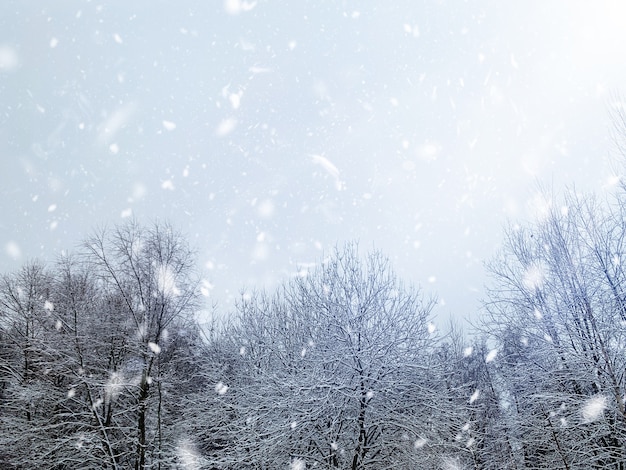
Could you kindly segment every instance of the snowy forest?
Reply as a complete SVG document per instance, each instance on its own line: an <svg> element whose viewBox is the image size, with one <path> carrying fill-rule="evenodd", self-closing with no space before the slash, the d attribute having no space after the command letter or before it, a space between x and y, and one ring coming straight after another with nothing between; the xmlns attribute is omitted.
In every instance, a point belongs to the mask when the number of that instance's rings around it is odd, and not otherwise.
<svg viewBox="0 0 626 470"><path fill-rule="evenodd" d="M0 470L236 470L383 470L626 469L626 161L626 98L619 93L626 82L626 2L613 0L497 1L327 1L213 0L105 2L3 0L0 11Z"/></svg>
<svg viewBox="0 0 626 470"><path fill-rule="evenodd" d="M626 250L626 186L618 187L610 196L581 195L571 190L547 198L544 211L535 221L509 225L500 254L485 265L490 277L478 323L437 327L431 295L399 280L382 252L363 252L355 241L340 245L318 265L285 281L275 292L245 292L232 312L213 312L213 323L199 324L199 312L207 310L192 248L182 234L166 223L144 225L135 221L95 231L76 251L48 264L35 260L0 278L0 459L3 469L149 468L212 469L404 469L427 468L460 469L622 469L626 464L626 273L622 259Z"/></svg>

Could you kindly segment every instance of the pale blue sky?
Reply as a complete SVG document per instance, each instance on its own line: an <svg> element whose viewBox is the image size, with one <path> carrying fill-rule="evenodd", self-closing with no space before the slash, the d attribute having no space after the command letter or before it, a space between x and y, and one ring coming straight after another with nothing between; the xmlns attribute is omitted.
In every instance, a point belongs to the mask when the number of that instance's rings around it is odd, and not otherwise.
<svg viewBox="0 0 626 470"><path fill-rule="evenodd" d="M184 1L68 2L6 1L0 5L0 210L0 264L3 272L15 269L31 257L52 260L61 249L71 250L98 225L118 223L131 214L144 222L165 218L189 236L211 289L209 294L225 310L242 287L270 288L297 272L297 264L314 263L337 243L357 239L364 251L375 246L389 256L400 277L438 295L446 303L437 310L463 318L476 310L485 280L482 264L500 244L503 223L532 217L538 181L558 188L569 183L585 190L605 191L610 177L609 112L626 79L622 46L626 41L626 8L621 2L503 1Z"/></svg>

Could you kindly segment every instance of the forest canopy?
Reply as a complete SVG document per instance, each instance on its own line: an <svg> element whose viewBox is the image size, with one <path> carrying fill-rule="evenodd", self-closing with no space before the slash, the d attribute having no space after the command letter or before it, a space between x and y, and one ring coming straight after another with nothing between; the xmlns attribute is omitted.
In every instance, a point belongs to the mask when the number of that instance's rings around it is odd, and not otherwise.
<svg viewBox="0 0 626 470"><path fill-rule="evenodd" d="M48 265L33 260L0 280L0 460L7 469L136 468L228 469L321 468L361 469L408 468L547 468L554 469L623 468L626 457L626 346L626 271L623 266L626 223L624 187L609 201L570 192L549 196L543 216L526 225L510 225L499 254L486 265L491 278L478 324L463 333L459 327L440 333L432 315L433 299L397 278L385 255L376 251L361 253L356 243L347 243L310 270L285 281L275 292L246 292L231 312L221 312L223 321L200 325L197 314L205 308L193 251L183 236L166 223L145 226L135 221L94 233L76 252Z"/></svg>

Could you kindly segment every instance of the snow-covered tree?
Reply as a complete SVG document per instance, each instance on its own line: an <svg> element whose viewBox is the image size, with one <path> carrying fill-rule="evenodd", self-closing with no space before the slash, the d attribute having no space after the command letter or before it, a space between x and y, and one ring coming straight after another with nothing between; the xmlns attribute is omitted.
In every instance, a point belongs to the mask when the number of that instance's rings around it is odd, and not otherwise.
<svg viewBox="0 0 626 470"><path fill-rule="evenodd" d="M185 440L176 434L175 423L181 397L188 392L195 358L203 346L193 314L198 306L192 254L182 237L167 226L156 224L150 228L131 223L93 237L86 244L87 249L74 256L64 256L48 270L38 263L30 263L17 273L3 276L0 288L0 391L3 399L0 405L0 455L6 468L172 468L180 458L179 446Z"/></svg>
<svg viewBox="0 0 626 470"><path fill-rule="evenodd" d="M403 286L393 274L386 259L379 253L371 253L362 261L355 245L347 245L305 276L295 278L285 284L272 296L260 293L244 296L237 309L236 325L228 331L233 371L216 384L214 393L232 418L227 427L231 451L225 451L216 466L238 468L254 464L254 468L283 468L293 463L324 468L413 468L413 463L405 459L402 453L415 453L414 441L419 437L413 416L420 413L418 406L407 399L417 397L422 386L418 376L428 373L426 364L434 339L427 328L432 302L423 299L417 290Z"/></svg>
<svg viewBox="0 0 626 470"><path fill-rule="evenodd" d="M621 263L624 253L624 222L620 207L610 210L593 199L568 194L562 205L554 198L546 217L525 228L516 227L509 230L502 255L489 266L494 279L486 308L489 315L485 327L500 344L499 370L507 385L508 401L519 429L518 440L519 459L532 468L545 464L551 468L621 468L626 457L624 441L626 427L624 371L626 367L625 343L626 327L624 287L626 279Z"/></svg>
<svg viewBox="0 0 626 470"><path fill-rule="evenodd" d="M112 377L128 405L124 411L133 421L134 430L127 430L126 439L134 443L134 452L128 456L136 469L144 469L171 460L168 449L175 449L175 444L169 441L173 437L164 431L164 423L173 396L165 373L167 360L175 356L174 351L168 350L176 347L180 342L179 336L193 333L195 326L193 315L197 306L198 295L197 282L194 276L194 257L184 238L169 225L157 223L148 228L132 222L96 235L86 242L87 260L97 276L105 296L116 302L115 314L121 316L122 323L117 325L125 332L124 356L119 370L111 370Z"/></svg>

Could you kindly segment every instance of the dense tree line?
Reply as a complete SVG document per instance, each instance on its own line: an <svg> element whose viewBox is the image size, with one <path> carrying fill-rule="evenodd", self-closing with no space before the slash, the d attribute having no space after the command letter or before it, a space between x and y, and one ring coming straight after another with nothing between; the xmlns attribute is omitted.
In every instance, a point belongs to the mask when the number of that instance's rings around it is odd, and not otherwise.
<svg viewBox="0 0 626 470"><path fill-rule="evenodd" d="M147 468L216 469L416 469L555 469L626 469L626 194L623 189L609 202L570 193L549 199L542 217L527 225L509 227L500 254L487 265L491 278L479 324L463 335L456 327L443 334L433 327L433 300L397 279L382 253L360 253L355 243L339 248L307 274L289 279L273 293L247 292L223 321L200 328L197 314L203 308L193 253L182 236L164 223L146 227L133 222L96 233L75 253L46 266L35 260L0 278L0 461L4 469Z"/></svg>
<svg viewBox="0 0 626 470"><path fill-rule="evenodd" d="M74 257L64 257L49 269L37 262L29 263L16 273L2 276L0 288L0 459L3 468L147 468L155 463L165 469L175 466L175 436L180 395L186 392L187 358L202 346L193 314L198 305L192 253L179 235L164 225L146 229L135 224L129 224L97 235L86 241L84 249Z"/></svg>

